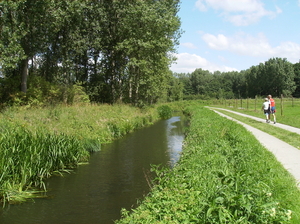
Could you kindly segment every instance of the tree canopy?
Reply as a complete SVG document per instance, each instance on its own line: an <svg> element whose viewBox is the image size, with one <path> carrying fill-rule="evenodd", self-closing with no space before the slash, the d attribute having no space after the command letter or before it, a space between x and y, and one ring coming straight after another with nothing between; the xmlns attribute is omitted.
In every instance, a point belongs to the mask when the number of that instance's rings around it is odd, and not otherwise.
<svg viewBox="0 0 300 224"><path fill-rule="evenodd" d="M21 0L17 1L3 0L0 5L0 104L39 104L63 102L68 103L79 101L88 101L104 103L111 103L122 102L140 106L155 103L161 101L171 101L185 99L190 99L200 96L206 98L241 98L270 95L277 96L282 95L300 97L300 63L292 64L284 58L271 58L266 62L251 66L248 70L224 72L217 71L211 72L198 67L194 72L186 74L179 74L173 73L169 70L170 64L176 60L173 56L181 34L180 19L177 14L180 6L180 0L158 0L152 1L126 0L103 0L99 1L75 0L71 1L65 0Z"/></svg>
<svg viewBox="0 0 300 224"><path fill-rule="evenodd" d="M24 97L28 98L28 92L30 88L35 88L38 83L29 83L42 79L55 88L69 88L73 85L80 83L92 101L99 102L113 103L119 101L136 104L141 103L155 103L162 94L166 94L166 90L171 73L169 67L173 60L172 54L175 50L180 36L180 20L177 15L179 8L179 0L150 1L141 1L137 0L121 1L112 0L92 1L77 0L71 1L64 0L60 1L50 0L29 0L13 1L5 0L0 2L0 25L1 29L0 50L0 65L2 70L3 88L11 90L11 95L22 92ZM4 93L2 100L8 100ZM34 76L40 78L35 80Z"/></svg>

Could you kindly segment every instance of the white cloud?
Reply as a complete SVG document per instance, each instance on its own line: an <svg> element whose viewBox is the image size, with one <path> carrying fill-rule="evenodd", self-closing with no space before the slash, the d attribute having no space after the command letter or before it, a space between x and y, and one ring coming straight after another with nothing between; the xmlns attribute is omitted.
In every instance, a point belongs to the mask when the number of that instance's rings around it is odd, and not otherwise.
<svg viewBox="0 0 300 224"><path fill-rule="evenodd" d="M188 42L186 43L182 43L181 45L187 48L192 49L197 49L197 47L192 43Z"/></svg>
<svg viewBox="0 0 300 224"><path fill-rule="evenodd" d="M237 26L245 26L257 22L261 17L268 16L272 18L276 16L277 14L281 13L281 9L276 6L276 11L269 11L264 8L264 4L259 0L234 0L236 1L230 0L197 0L196 7L201 11L205 11L211 8L222 13L219 14L225 19Z"/></svg>
<svg viewBox="0 0 300 224"><path fill-rule="evenodd" d="M195 71L195 69L200 68L204 70L208 70L212 72L217 71L237 71L237 69L228 67L226 66L219 66L212 63L198 55L194 54L184 53L174 55L177 57L177 63L172 65L170 69L174 72L179 73L191 73Z"/></svg>
<svg viewBox="0 0 300 224"><path fill-rule="evenodd" d="M210 48L220 50L224 50L228 49L229 42L228 38L223 35L224 34L220 34L216 36L215 36L211 34L204 34L202 37L203 40L208 44Z"/></svg>
<svg viewBox="0 0 300 224"><path fill-rule="evenodd" d="M274 57L286 58L293 63L297 62L299 60L300 50L300 45L296 43L290 42L283 42L278 46L272 47L268 41L264 34L260 33L256 36L248 35L244 33L237 33L236 35L228 37L222 34L217 35L207 34L202 35L202 38L211 49L218 50L227 51L235 53L239 55L243 55L255 57L264 57L268 59Z"/></svg>

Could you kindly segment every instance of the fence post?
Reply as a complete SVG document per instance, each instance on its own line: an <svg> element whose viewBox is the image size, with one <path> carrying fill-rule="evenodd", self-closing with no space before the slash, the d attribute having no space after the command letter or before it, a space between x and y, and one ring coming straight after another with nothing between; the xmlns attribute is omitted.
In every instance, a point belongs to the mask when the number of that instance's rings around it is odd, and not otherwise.
<svg viewBox="0 0 300 224"><path fill-rule="evenodd" d="M247 99L247 106L246 107L248 111L249 108L249 96Z"/></svg>
<svg viewBox="0 0 300 224"><path fill-rule="evenodd" d="M283 116L283 94L281 94L281 116Z"/></svg>

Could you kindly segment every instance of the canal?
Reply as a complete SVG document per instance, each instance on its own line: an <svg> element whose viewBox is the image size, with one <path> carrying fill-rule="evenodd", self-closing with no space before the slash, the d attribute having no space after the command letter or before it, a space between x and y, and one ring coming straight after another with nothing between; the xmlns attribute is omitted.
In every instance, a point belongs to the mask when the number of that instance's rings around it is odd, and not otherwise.
<svg viewBox="0 0 300 224"><path fill-rule="evenodd" d="M47 193L47 198L34 199L22 204L10 205L0 209L0 224L61 224L65 223L80 224L109 224L120 218L120 211L122 207L128 210L135 207L137 201L143 198L149 191L149 186L147 179L151 178L150 170L151 164L168 166L171 168L179 159L182 148L182 143L184 139L184 131L187 126L187 119L183 116L175 116L167 120L162 120L149 127L145 127L127 135L123 138L102 146L101 151L92 154L88 165L82 165L72 173L62 176L54 176L46 181Z"/></svg>

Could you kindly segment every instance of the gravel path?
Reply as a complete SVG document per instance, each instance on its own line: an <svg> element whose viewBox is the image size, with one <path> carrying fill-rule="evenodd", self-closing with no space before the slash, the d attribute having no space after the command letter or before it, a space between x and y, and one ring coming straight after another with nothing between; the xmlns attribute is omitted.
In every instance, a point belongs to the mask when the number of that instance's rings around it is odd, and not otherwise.
<svg viewBox="0 0 300 224"><path fill-rule="evenodd" d="M274 154L277 159L292 175L296 179L298 187L300 187L300 150L275 137L257 129L250 126L220 112L213 109L223 110L253 119L258 121L265 122L265 119L261 119L253 116L247 115L233 111L221 108L207 107L220 115L229 119L233 120L242 125L252 133L259 141L266 148ZM271 123L268 125L273 125L277 127L282 128L286 130L300 134L300 129L286 125L277 123L275 124Z"/></svg>

